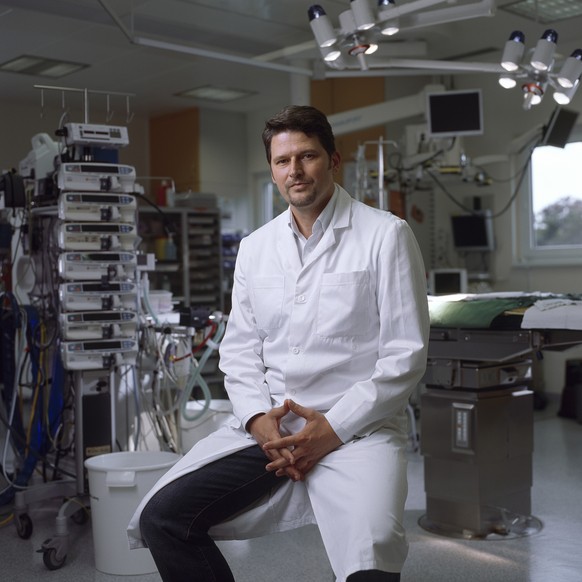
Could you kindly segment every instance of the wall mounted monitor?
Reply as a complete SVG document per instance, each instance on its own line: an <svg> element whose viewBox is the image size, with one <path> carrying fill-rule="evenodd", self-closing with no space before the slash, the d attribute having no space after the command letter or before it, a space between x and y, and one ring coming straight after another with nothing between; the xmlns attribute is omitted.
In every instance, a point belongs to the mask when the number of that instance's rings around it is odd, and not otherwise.
<svg viewBox="0 0 582 582"><path fill-rule="evenodd" d="M430 295L445 295L461 293L467 293L468 285L467 269L457 268L442 268L440 269L433 269L429 271L429 276L428 289Z"/></svg>
<svg viewBox="0 0 582 582"><path fill-rule="evenodd" d="M578 118L578 112L561 107L557 107L552 114L547 124L544 128L542 139L540 145L552 146L562 148L568 143L572 129L575 125Z"/></svg>
<svg viewBox="0 0 582 582"><path fill-rule="evenodd" d="M474 251L486 252L494 250L494 240L492 219L489 211L477 213L451 216L451 223L453 239L453 245L456 250L460 252L476 252Z"/></svg>
<svg viewBox="0 0 582 582"><path fill-rule="evenodd" d="M427 94L427 100L426 115L428 127L428 136L434 138L446 138L462 136L471 136L480 135L484 133L483 120L482 93L480 89L460 91L447 91Z"/></svg>

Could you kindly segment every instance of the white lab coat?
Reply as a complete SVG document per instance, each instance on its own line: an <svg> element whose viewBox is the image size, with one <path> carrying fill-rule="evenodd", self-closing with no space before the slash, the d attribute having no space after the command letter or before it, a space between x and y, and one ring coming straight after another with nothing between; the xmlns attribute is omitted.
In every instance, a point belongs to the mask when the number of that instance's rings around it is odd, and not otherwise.
<svg viewBox="0 0 582 582"><path fill-rule="evenodd" d="M320 242L302 265L289 221L289 210L241 241L235 272L232 310L220 349L221 368L226 374L225 384L237 421L197 443L155 486L141 503L128 528L131 548L142 545L139 529L139 514L152 495L167 483L214 460L255 443L243 427L252 416L280 405L288 397L302 405L323 412L343 443L375 441L359 438L373 434L388 446L401 447L406 425L405 409L411 392L424 373L429 329L425 272L418 246L408 224L388 212L376 210L352 199L346 191L336 186L334 215ZM244 539L316 522L310 501L309 481L317 479L318 471L311 471L306 482L287 482L268 500L210 531L216 539ZM284 433L297 432L304 420L290 415L284 419L281 429ZM397 496L406 496L405 488L398 488Z"/></svg>

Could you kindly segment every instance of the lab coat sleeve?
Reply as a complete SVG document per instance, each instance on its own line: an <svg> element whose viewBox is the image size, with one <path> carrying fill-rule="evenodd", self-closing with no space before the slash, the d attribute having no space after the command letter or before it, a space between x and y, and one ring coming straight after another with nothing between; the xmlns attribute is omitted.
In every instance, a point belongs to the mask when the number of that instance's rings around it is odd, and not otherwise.
<svg viewBox="0 0 582 582"><path fill-rule="evenodd" d="M257 414L270 411L272 407L271 398L265 380L265 369L262 356L262 342L258 332L250 300L246 276L248 263L247 240L243 239L240 245L235 268L231 311L229 315L225 335L220 346L220 369L225 373L225 386L235 414L244 429L248 421Z"/></svg>
<svg viewBox="0 0 582 582"><path fill-rule="evenodd" d="M429 324L425 269L417 242L407 222L397 220L394 228L389 228L382 242L377 262L376 298L379 321L378 359L370 377L354 384L325 415L341 440L345 442L357 436L363 436L380 427L405 409L412 392L424 373L426 366Z"/></svg>

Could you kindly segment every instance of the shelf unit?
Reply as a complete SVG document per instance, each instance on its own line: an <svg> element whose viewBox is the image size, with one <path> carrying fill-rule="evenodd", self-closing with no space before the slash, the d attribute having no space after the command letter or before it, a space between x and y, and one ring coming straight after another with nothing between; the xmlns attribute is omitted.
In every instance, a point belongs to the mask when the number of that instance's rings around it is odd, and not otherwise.
<svg viewBox="0 0 582 582"><path fill-rule="evenodd" d="M154 253L156 257L156 270L150 273L151 288L172 290L174 300L188 306L209 308L214 311L223 311L224 306L223 295L222 244L221 238L220 209L195 210L177 207L163 207L161 213L154 208L139 207L139 234L142 240L140 249L147 253Z"/></svg>
<svg viewBox="0 0 582 582"><path fill-rule="evenodd" d="M185 307L195 307L206 308L212 311L224 311L222 254L220 209L195 209L176 207L162 207L160 212L150 207L139 207L139 234L142 239L140 250L147 253L154 253L156 257L156 270L149 273L151 289L165 289L172 292L173 300ZM218 368L218 355L215 351L205 364L203 376L214 398L226 398L223 375ZM195 386L194 397L202 398L199 388ZM172 233L170 241L168 233Z"/></svg>
<svg viewBox="0 0 582 582"><path fill-rule="evenodd" d="M234 279L234 270L240 242L245 235L238 232L234 233L228 232L222 233L222 241L223 293L223 297L225 313L229 313L232 306L231 296Z"/></svg>

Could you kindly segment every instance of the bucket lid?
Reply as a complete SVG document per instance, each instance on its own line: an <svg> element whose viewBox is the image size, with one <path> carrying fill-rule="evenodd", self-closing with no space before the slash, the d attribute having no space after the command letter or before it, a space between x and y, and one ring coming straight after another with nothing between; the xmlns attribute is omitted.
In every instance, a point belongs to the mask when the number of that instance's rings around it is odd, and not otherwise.
<svg viewBox="0 0 582 582"><path fill-rule="evenodd" d="M128 469L137 471L142 470L149 470L169 467L176 463L181 457L179 454L170 452L160 451L136 451L134 452L121 452L109 453L89 458L84 462L85 467L90 470L101 471L119 470Z"/></svg>

